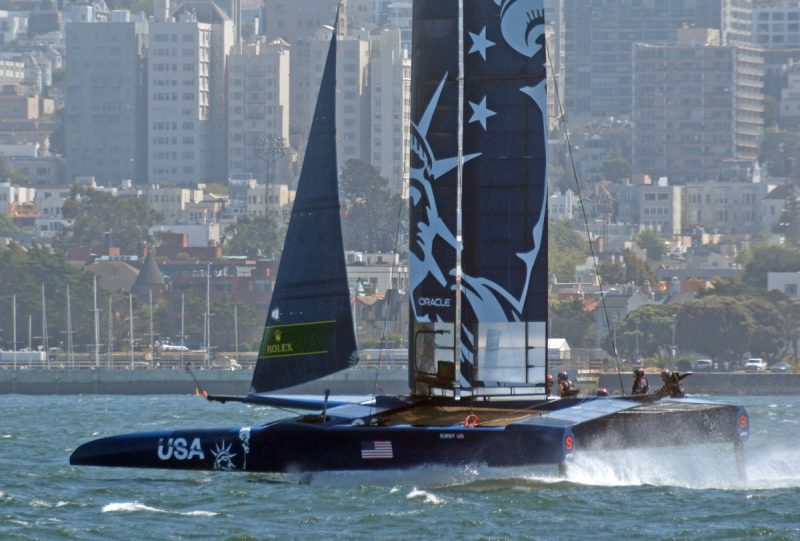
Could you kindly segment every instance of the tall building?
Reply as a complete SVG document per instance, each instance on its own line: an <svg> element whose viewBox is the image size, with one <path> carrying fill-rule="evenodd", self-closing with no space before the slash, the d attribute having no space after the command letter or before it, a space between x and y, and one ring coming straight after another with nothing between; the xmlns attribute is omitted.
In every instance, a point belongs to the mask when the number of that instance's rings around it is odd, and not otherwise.
<svg viewBox="0 0 800 541"><path fill-rule="evenodd" d="M264 0L263 30L268 43L278 39L283 39L292 45L314 33L320 27L324 25L333 26L339 0ZM342 0L339 15L339 31L341 35L347 34L348 9L348 0Z"/></svg>
<svg viewBox="0 0 800 541"><path fill-rule="evenodd" d="M389 180L389 188L396 193L405 194L408 183L408 156L410 112L410 59L401 43L401 31L397 29L384 29L376 32L371 37L370 68L369 66L371 105L371 162L379 171L381 175Z"/></svg>
<svg viewBox="0 0 800 541"><path fill-rule="evenodd" d="M123 20L108 22L74 22L66 24L66 40L68 63L66 75L65 139L66 175L68 182L79 176L94 176L100 184L114 184L126 178L138 183L145 182L147 167L145 77L145 49L147 41L147 23Z"/></svg>
<svg viewBox="0 0 800 541"><path fill-rule="evenodd" d="M723 163L729 160L756 160L764 121L763 50L751 46L739 45L720 45L719 30L686 28L679 31L678 42L670 45L637 44L634 49L633 70L633 172L650 174L655 177L668 176L672 182L682 184L690 181L717 179Z"/></svg>
<svg viewBox="0 0 800 541"><path fill-rule="evenodd" d="M285 152L289 139L289 119L290 105L289 82L290 48L282 39L268 44L259 40L236 47L229 60L228 79L228 142L229 152L228 175L233 178L255 178L261 183L271 183L275 181L277 161Z"/></svg>
<svg viewBox="0 0 800 541"><path fill-rule="evenodd" d="M337 44L337 92L336 99L337 151L339 164L343 165L348 159L370 160L370 123L368 86L369 50L369 40L351 37L342 37ZM321 27L307 39L300 40L292 49L290 90L291 97L290 140L295 148L304 149L311 123L329 44L331 28Z"/></svg>
<svg viewBox="0 0 800 541"><path fill-rule="evenodd" d="M723 38L730 42L746 40L751 23L749 0L596 0L563 0L563 37L566 110L570 116L598 117L630 115L632 100L632 51L635 43L643 42L656 44L674 42L677 30L684 26L703 28L723 29Z"/></svg>
<svg viewBox="0 0 800 541"><path fill-rule="evenodd" d="M150 48L148 60L148 178L151 183L169 181L181 183L211 181L224 181L227 177L227 130L225 100L225 64L229 50L233 43L233 26L229 17L219 8L211 4L204 18L213 22L201 22L197 19L202 12L185 3L174 15L175 22L153 22L150 27Z"/></svg>

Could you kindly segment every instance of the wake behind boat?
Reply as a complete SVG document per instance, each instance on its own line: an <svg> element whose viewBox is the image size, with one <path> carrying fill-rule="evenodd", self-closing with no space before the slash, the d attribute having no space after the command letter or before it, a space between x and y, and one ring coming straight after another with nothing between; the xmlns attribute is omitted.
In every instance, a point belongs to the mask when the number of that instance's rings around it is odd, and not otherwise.
<svg viewBox="0 0 800 541"><path fill-rule="evenodd" d="M211 400L306 409L315 412L256 427L140 433L99 439L80 446L70 457L71 464L84 465L277 472L408 468L425 464L511 466L539 464L565 465L578 449L732 443L740 459L749 421L742 407L684 398L672 398L669 385L651 396L550 398L547 385L547 274L546 84L543 0L416 0L413 9L413 38L409 276L411 322L409 332L409 395L354 398L285 396L269 393L341 370L358 360L342 246L335 146L335 88L336 32L334 28L291 219L249 396L207 396Z"/></svg>

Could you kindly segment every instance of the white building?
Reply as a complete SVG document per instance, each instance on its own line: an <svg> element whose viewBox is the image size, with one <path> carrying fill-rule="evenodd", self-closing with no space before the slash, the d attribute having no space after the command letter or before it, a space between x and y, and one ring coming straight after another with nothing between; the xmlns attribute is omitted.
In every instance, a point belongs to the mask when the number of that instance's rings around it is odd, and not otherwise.
<svg viewBox="0 0 800 541"><path fill-rule="evenodd" d="M170 224L174 224L181 223L185 218L184 214L189 204L202 201L204 196L202 189L194 189L182 188L171 186L159 186L158 184L149 186L143 190L144 198L151 207L163 215L165 223Z"/></svg>
<svg viewBox="0 0 800 541"><path fill-rule="evenodd" d="M0 183L0 214L9 215L13 209L13 205L20 204L32 203L35 202L36 189L13 185L10 182Z"/></svg>
<svg viewBox="0 0 800 541"><path fill-rule="evenodd" d="M565 220L569 221L573 219L579 204L579 198L568 188L564 195L558 190L549 196L548 207L549 219L554 221Z"/></svg>
<svg viewBox="0 0 800 541"><path fill-rule="evenodd" d="M275 182L277 162L285 154L289 139L290 94L289 85L290 50L287 43L279 40L268 44L258 41L241 45L235 48L229 59L228 80L228 174L232 177L253 177L264 183Z"/></svg>
<svg viewBox="0 0 800 541"><path fill-rule="evenodd" d="M254 184L247 189L246 204L246 214L252 218L262 216L268 214L280 222L288 218L288 212L290 208L290 204L294 199L294 192L290 190L288 185L284 184Z"/></svg>
<svg viewBox="0 0 800 541"><path fill-rule="evenodd" d="M349 283L352 291L356 294L371 293L384 293L388 288L407 292L408 282L408 264L400 262L399 254L393 253L370 253L346 251L345 256Z"/></svg>
<svg viewBox="0 0 800 541"><path fill-rule="evenodd" d="M178 182L192 182L224 179L227 163L225 115L224 73L227 53L233 42L232 22L218 7L213 11L215 24L199 22L187 5L183 4L176 22L156 22L150 24L150 47L148 59L148 179L152 183L168 180Z"/></svg>
<svg viewBox="0 0 800 541"><path fill-rule="evenodd" d="M405 194L407 190L409 169L410 78L411 64L406 49L401 46L401 33L399 29L383 29L371 35L370 44L370 64L369 68L371 103L371 164L378 169L381 175L389 180L389 188L395 193Z"/></svg>

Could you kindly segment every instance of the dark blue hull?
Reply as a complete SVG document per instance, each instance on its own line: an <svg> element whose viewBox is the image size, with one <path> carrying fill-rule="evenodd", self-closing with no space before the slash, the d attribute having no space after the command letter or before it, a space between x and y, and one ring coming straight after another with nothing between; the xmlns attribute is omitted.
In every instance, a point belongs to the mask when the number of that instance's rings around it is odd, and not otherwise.
<svg viewBox="0 0 800 541"><path fill-rule="evenodd" d="M748 436L748 418L743 408L710 402L678 399L644 403L626 399L595 399L591 398L481 406L442 402L411 403L364 416L346 414L348 409L358 411L359 405L333 408L324 422L319 415L302 416L257 427L169 431L130 434L94 440L78 447L69 460L74 465L202 470L272 472L399 469L433 464L440 465L485 464L489 466L561 465L571 458L576 449L684 445L701 443L728 442L738 445ZM474 414L480 419L478 426L465 426L466 416Z"/></svg>
<svg viewBox="0 0 800 541"><path fill-rule="evenodd" d="M191 430L128 434L95 440L80 446L71 456L70 464L78 465L205 470L235 470L261 472L286 472L336 470L369 470L406 468L427 464L455 465L473 463L484 463L491 466L512 466L536 464L559 464L568 459L572 432L568 427L535 427L513 426L498 428L475 428L453 427L432 428L410 427L359 427L283 421L275 424L249 429ZM240 436L244 431L250 432L246 446Z"/></svg>

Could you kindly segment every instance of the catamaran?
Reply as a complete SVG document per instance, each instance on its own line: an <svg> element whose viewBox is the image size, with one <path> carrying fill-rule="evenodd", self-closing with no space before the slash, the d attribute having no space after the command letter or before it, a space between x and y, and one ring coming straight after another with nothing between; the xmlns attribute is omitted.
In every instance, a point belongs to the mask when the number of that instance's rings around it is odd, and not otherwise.
<svg viewBox="0 0 800 541"><path fill-rule="evenodd" d="M732 443L740 459L750 423L743 407L689 398L670 398L669 386L647 396L550 397L548 392L547 315L546 55L543 0L415 0L413 10L413 46L409 265L410 269L409 394L404 396L335 397L279 395L273 392L344 369L358 361L342 242L335 142L335 76L337 28L333 30L306 153L250 392L247 396L206 396L211 400L289 407L313 412L259 426L138 433L101 438L79 446L69 459L72 465L275 472L394 469L428 465L484 464L489 466L564 465L581 449Z"/></svg>

